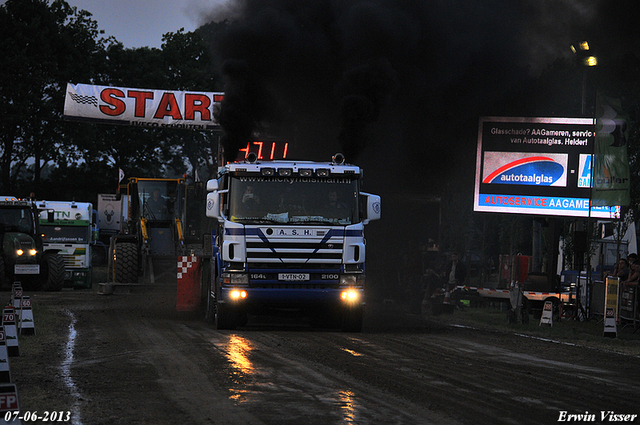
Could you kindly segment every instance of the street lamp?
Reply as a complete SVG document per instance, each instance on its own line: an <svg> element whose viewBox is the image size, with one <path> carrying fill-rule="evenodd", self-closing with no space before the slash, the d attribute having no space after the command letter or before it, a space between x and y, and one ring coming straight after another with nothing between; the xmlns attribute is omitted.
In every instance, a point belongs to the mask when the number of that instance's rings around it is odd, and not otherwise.
<svg viewBox="0 0 640 425"><path fill-rule="evenodd" d="M571 45L571 50L576 56L578 65L582 67L583 78L582 81L582 94L581 113L584 118L586 112L586 88L588 68L596 66L598 62L596 57L590 54L590 47L586 40L576 46ZM586 236L586 245L585 249L587 258L586 271L587 294L591 280L591 256L589 252L589 248L591 231L591 210L589 210L589 214L586 221L586 233L583 229L579 234ZM575 313L576 318L581 313L586 311L582 309L589 309L589 303L587 298L587 306L582 306L580 295L577 299L578 308ZM580 271L584 263L585 252L579 253L574 252L574 258L576 263L580 263ZM579 294L581 293L580 284L580 277L578 279L576 292ZM592 168L592 185L593 183L593 166ZM574 232L574 236L579 232ZM584 229L583 225L579 226ZM579 224L576 221L575 225Z"/></svg>
<svg viewBox="0 0 640 425"><path fill-rule="evenodd" d="M587 41L583 41L576 46L572 45L570 47L572 51L576 56L579 65L584 66L583 71L582 92L581 113L583 117L585 115L586 105L586 85L587 73L586 69L597 65L597 58L590 54L590 49L589 45Z"/></svg>

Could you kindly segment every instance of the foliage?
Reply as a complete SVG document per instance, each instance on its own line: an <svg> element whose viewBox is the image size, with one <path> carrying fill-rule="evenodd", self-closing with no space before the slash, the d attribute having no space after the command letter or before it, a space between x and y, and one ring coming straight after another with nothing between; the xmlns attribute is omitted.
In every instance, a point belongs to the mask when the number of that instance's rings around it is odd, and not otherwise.
<svg viewBox="0 0 640 425"><path fill-rule="evenodd" d="M531 248L528 236L531 232L531 218L515 215L505 215L500 218L499 230L500 252L512 255L522 254L529 255Z"/></svg>
<svg viewBox="0 0 640 425"><path fill-rule="evenodd" d="M616 263L621 257L621 248L622 242L628 230L630 225L634 222L635 216L633 210L627 210L620 219L613 222L613 237L616 244Z"/></svg>
<svg viewBox="0 0 640 425"><path fill-rule="evenodd" d="M209 132L190 132L182 130L159 130L68 122L62 120L64 92L67 82L133 87L212 91L221 90L220 80L212 62L212 54L198 33L181 30L164 34L162 49L150 48L127 49L114 38L103 38L89 12L72 7L63 0L9 0L0 6L0 32L4 42L0 47L4 66L0 70L0 149L2 192L23 196L35 191L36 196L52 199L94 199L97 193L114 191L117 183L118 169L123 169L127 176L162 177L175 177L200 168L203 178L215 173L217 137Z"/></svg>
<svg viewBox="0 0 640 425"><path fill-rule="evenodd" d="M94 69L99 69L101 43L105 42L98 38L97 25L86 12L79 12L63 1L57 0L50 5L44 0L9 0L0 7L0 36L4 42L0 45L0 55L3 59L3 65L0 69L0 117L0 124L2 183L5 190L11 190L29 162L33 163L33 182L39 184L41 168L50 162L55 163L63 159L67 143L62 130L60 101L67 81L73 78L88 78Z"/></svg>

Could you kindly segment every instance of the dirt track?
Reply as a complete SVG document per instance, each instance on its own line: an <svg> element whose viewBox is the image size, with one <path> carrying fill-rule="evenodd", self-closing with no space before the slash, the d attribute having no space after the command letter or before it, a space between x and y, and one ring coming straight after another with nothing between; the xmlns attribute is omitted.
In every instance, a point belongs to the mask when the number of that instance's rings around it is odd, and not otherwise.
<svg viewBox="0 0 640 425"><path fill-rule="evenodd" d="M175 295L167 290L106 296L90 291L33 294L32 302L57 309L64 326L57 340L47 339L47 348L12 359L12 374L23 399L34 400L30 393L39 392L38 406L22 405L23 410L45 410L70 411L74 424L336 424L340 423L379 424L555 424L564 410L568 414L594 413L599 424L601 411L639 414L640 364L639 358L509 334L438 325L420 316L406 315L395 309L368 304L363 334L342 333L332 330L314 330L295 318L256 320L243 330L218 332L196 314L175 312Z"/></svg>

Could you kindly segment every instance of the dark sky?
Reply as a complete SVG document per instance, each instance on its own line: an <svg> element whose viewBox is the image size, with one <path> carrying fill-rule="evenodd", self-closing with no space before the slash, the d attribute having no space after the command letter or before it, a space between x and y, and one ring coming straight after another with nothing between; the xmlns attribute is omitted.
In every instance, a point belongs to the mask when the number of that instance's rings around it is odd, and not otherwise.
<svg viewBox="0 0 640 425"><path fill-rule="evenodd" d="M637 19L640 15L637 1L500 0L486 1L448 0L442 1L394 0L247 0L225 2L224 7L211 11L210 20L228 19L232 24L214 45L224 64L226 100L220 118L228 134L229 151L235 143L243 145L252 130L291 141L293 154L302 159L324 160L337 151L345 153L348 161L378 164L394 160L414 161L447 173L468 165L448 160L465 152L473 159L478 118L483 115L512 115L519 112L517 98L556 60L572 60L570 45L585 40L611 60L617 60L638 41ZM552 93L548 98L548 112L543 108L535 112L546 116L558 112Z"/></svg>

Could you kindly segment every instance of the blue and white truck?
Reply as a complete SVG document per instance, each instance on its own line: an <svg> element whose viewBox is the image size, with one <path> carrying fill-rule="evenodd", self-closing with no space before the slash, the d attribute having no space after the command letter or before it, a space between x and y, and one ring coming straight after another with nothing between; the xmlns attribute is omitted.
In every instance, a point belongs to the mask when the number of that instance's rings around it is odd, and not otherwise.
<svg viewBox="0 0 640 425"><path fill-rule="evenodd" d="M338 154L329 162L290 161L260 161L251 156L243 162L234 162L221 167L217 179L208 180L206 215L218 220L218 227L213 233L213 248L211 276L205 288L207 318L215 323L216 329L232 329L247 322L247 314L262 314L274 309L299 309L319 319L322 326L337 325L344 331L360 332L362 328L365 287L365 246L364 227L369 221L380 219L381 201L379 196L361 191L362 169L354 165L345 164L342 155Z"/></svg>

